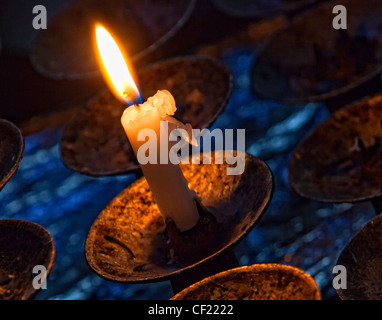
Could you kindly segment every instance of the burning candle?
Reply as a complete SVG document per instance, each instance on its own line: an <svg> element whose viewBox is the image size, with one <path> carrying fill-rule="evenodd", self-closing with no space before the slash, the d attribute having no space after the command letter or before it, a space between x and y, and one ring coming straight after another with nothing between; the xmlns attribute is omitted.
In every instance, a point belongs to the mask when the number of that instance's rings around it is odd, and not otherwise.
<svg viewBox="0 0 382 320"><path fill-rule="evenodd" d="M142 130L149 129L156 133L156 140L149 142L155 144L153 149L160 150L160 144L164 139L168 142L168 136L164 136L161 127L161 122L175 113L176 108L174 98L167 90L158 91L153 97L148 98L146 102L142 103L139 91L135 83L126 58L113 38L103 26L97 25L96 30L96 41L101 69L111 90L118 99L130 105L123 113L121 121L130 143L138 159L138 150L145 142L137 137ZM160 163L160 153L157 151L157 162L153 163L139 164L149 185L159 209L164 218L173 220L179 230L183 232L195 226L199 220L199 216L195 200L195 193L188 188L188 182L184 177L179 165L171 163ZM171 149L171 143L168 143L167 151Z"/></svg>

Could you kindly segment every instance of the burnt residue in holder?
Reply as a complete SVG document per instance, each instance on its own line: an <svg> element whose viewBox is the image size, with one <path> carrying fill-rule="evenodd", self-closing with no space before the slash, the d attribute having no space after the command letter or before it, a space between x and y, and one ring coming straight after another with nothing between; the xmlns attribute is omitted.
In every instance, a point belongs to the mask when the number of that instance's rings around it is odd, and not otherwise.
<svg viewBox="0 0 382 320"><path fill-rule="evenodd" d="M177 247L172 251L167 249L168 244L167 239L166 225L153 198L148 185L144 177L135 182L116 197L101 213L92 226L88 235L85 248L86 258L90 266L98 275L109 280L126 283L147 282L170 279L175 293L209 275L237 266L231 250L254 226L264 212L271 199L273 188L273 180L271 172L266 164L257 158L245 153L245 172L241 175L226 175L227 164L214 164L214 155L223 156L222 151L212 154L212 164L185 164L180 166L190 186L201 200L202 206L218 221L212 226L203 226L208 229L209 233L197 232L190 238L187 253L183 248L181 257L177 252Z"/></svg>
<svg viewBox="0 0 382 320"><path fill-rule="evenodd" d="M56 15L49 23L49 27L39 33L31 49L30 58L33 66L41 74L54 79L77 79L96 75L100 72L94 53L93 41L95 23L101 23L117 37L123 44L132 61L136 62L155 50L169 39L188 19L194 8L196 0L177 0L173 1L165 0L156 1L112 0L80 0L74 2L61 12Z"/></svg>
<svg viewBox="0 0 382 320"><path fill-rule="evenodd" d="M46 270L46 276L48 276L54 263L55 255L55 249L53 239L46 229L35 223L21 220L9 219L4 220L0 220L0 300L24 300L33 298L39 290L37 287L33 286L33 279L40 274L42 270L34 274L33 270L35 266L43 266ZM41 285L40 280L37 284Z"/></svg>
<svg viewBox="0 0 382 320"><path fill-rule="evenodd" d="M302 141L293 153L289 167L289 178L291 186L300 195L313 200L334 203L373 200L376 206L382 193L382 95L376 95L356 102L332 114L330 118L325 121L316 128ZM376 211L381 214L381 207Z"/></svg>
<svg viewBox="0 0 382 320"><path fill-rule="evenodd" d="M342 103L349 92L360 90L358 97L375 92L374 87L381 88L378 76L382 67L382 40L379 36L382 32L382 23L380 17L382 13L382 8L379 0L366 0L361 2L357 0L350 0L346 1L332 1L316 7L301 15L294 18L288 26L270 39L261 49L254 62L252 74L253 90L261 95L289 103L305 103L311 101L318 101L329 100L341 95ZM333 26L333 20L335 16L332 11L335 5L344 5L347 10L347 29L336 30Z"/></svg>
<svg viewBox="0 0 382 320"><path fill-rule="evenodd" d="M379 215L371 221L359 231L347 245L338 259L337 264L346 267L346 289L337 289L338 295L345 300L381 300L382 298L382 246L382 216Z"/></svg>
<svg viewBox="0 0 382 320"><path fill-rule="evenodd" d="M202 280L194 284L175 295L171 300L321 300L321 294L318 286L312 277L300 269L291 266L276 264L257 264L249 266L245 266L225 271Z"/></svg>
<svg viewBox="0 0 382 320"><path fill-rule="evenodd" d="M0 119L0 190L14 174L18 167L22 158L24 150L24 139L22 134L18 127L17 127L12 123L6 120Z"/></svg>
<svg viewBox="0 0 382 320"><path fill-rule="evenodd" d="M62 160L69 169L90 175L97 176L120 174L130 172L139 168L137 161L121 124L121 116L127 106L115 98L108 90L104 90L82 107L66 127L63 134L60 145ZM177 107L175 118L185 123L190 123L193 128L204 128L209 127L223 110L231 93L232 81L230 71L218 60L200 56L189 56L176 58L154 64L143 69L137 73L138 82L144 100L153 95L159 90L166 89L174 96Z"/></svg>

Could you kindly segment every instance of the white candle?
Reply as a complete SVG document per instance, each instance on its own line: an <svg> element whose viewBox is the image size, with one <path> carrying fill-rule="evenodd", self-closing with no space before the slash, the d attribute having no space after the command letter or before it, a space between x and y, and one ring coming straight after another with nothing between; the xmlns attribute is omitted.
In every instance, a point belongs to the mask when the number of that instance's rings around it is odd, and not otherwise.
<svg viewBox="0 0 382 320"><path fill-rule="evenodd" d="M188 183L183 174L179 165L173 164L169 162L166 164L160 164L160 141L169 137L161 137L160 123L168 114L172 114L176 109L174 100L171 94L167 91L163 90L158 92L146 102L138 106L134 105L126 109L121 119L121 121L131 145L136 155L140 147L146 141L138 141L137 137L139 132L143 129L150 129L155 132L157 139L152 143L156 143L157 157L157 164L141 164L142 171L149 185L160 211L164 218L173 220L180 231L185 231L190 229L198 223L199 216L195 201L195 194L188 187ZM172 144L168 143L167 153L170 149ZM167 113L170 109L172 113Z"/></svg>
<svg viewBox="0 0 382 320"><path fill-rule="evenodd" d="M117 98L133 105L127 108L122 116L121 121L130 143L136 155L144 141L137 141L138 133L144 129L150 129L154 131L157 138L151 143L156 144L157 156L156 163L140 164L145 177L149 185L159 209L164 218L173 220L180 231L189 230L197 224L199 216L195 200L195 193L188 188L188 183L183 174L179 165L170 163L160 163L160 141L166 141L168 153L172 144L168 142L168 136L161 136L160 123L167 117L174 114L176 108L174 99L170 93L165 90L159 91L145 102L138 105L134 104L140 96L130 71L126 63L126 59L113 38L103 27L98 25L96 29L96 37L99 61L101 69L110 88Z"/></svg>

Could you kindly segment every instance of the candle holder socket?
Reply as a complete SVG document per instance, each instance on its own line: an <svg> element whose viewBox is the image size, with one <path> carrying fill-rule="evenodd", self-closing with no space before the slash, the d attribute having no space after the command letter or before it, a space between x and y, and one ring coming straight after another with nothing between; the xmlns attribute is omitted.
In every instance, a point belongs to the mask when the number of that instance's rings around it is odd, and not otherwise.
<svg viewBox="0 0 382 320"><path fill-rule="evenodd" d="M13 175L17 169L23 156L24 150L24 139L22 134L18 127L17 127L12 123L4 119L0 119L0 135L1 139L0 148L0 191L8 181Z"/></svg>
<svg viewBox="0 0 382 320"><path fill-rule="evenodd" d="M289 178L292 188L301 196L317 201L336 203L373 200L378 214L382 211L382 207L378 205L382 192L382 156L382 95L375 95L356 102L332 114L330 118L325 121L312 131L299 145L294 152L289 165Z"/></svg>
<svg viewBox="0 0 382 320"><path fill-rule="evenodd" d="M222 151L212 153L211 164L181 164L182 171L190 186L201 200L201 204L216 218L219 228L211 227L208 235L199 233L193 234L194 247L187 246L181 250L182 256L169 254L164 245L166 224L158 209L148 185L144 177L138 180L118 195L100 214L90 229L86 242L85 249L86 258L90 266L98 275L109 280L126 283L148 282L170 279L175 293L189 285L207 276L238 265L231 250L254 226L259 220L270 201L273 190L273 180L271 172L266 164L252 155L245 154L245 172L241 175L226 175L227 164L215 164L214 160L216 156L222 156Z"/></svg>
<svg viewBox="0 0 382 320"><path fill-rule="evenodd" d="M321 300L321 294L319 288L313 278L302 270L291 266L276 264L255 264L255 265L239 267L216 274L200 281L183 290L175 295L171 300Z"/></svg>
<svg viewBox="0 0 382 320"><path fill-rule="evenodd" d="M100 23L106 26L125 46L133 62L136 63L148 56L169 40L185 23L189 18L194 9L196 0L159 1L148 0L144 1L124 0L83 0L73 2L52 18L47 29L39 32L33 43L30 53L30 59L33 67L41 74L52 79L60 79L75 80L99 76L99 68L94 53L92 41L95 23Z"/></svg>
<svg viewBox="0 0 382 320"><path fill-rule="evenodd" d="M346 246L338 259L337 264L346 267L346 289L340 288L336 290L340 298L347 300L380 300L382 296L382 276L381 272L382 266L382 254L381 250L382 244L382 216L380 215L371 221L358 232Z"/></svg>
<svg viewBox="0 0 382 320"><path fill-rule="evenodd" d="M370 89L370 83L380 82L379 75L382 69L380 53L382 41L375 36L382 33L382 26L378 22L378 16L382 13L380 4L378 0L366 0L362 2L355 0L350 0L346 2L347 16L347 28L338 30L333 27L334 16L332 12L335 5L343 5L342 1L334 1L315 6L300 15L296 15L288 26L276 34L262 46L254 61L252 73L252 90L266 97L293 104L302 104L314 101L327 101L341 95L342 100L346 98L346 94L357 89L364 84L369 83L362 91Z"/></svg>
<svg viewBox="0 0 382 320"><path fill-rule="evenodd" d="M42 266L46 269L46 278L52 269L55 257L55 248L53 239L47 230L38 224L26 221L13 219L0 220L0 300L25 300L33 298L39 290L33 286L34 277L40 275L43 270L39 270L39 273L35 274L33 270L35 266Z"/></svg>

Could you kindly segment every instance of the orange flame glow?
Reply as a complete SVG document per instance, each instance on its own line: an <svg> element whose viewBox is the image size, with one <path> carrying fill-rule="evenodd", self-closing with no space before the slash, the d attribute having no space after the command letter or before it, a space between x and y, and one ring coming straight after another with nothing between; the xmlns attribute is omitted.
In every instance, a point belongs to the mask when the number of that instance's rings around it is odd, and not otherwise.
<svg viewBox="0 0 382 320"><path fill-rule="evenodd" d="M129 62L118 47L117 43L106 29L100 25L96 25L95 33L96 35L96 43L98 50L98 61L104 77L107 81L107 83L114 94L118 99L130 104L141 103L141 96L133 78L132 72L128 69Z"/></svg>

